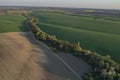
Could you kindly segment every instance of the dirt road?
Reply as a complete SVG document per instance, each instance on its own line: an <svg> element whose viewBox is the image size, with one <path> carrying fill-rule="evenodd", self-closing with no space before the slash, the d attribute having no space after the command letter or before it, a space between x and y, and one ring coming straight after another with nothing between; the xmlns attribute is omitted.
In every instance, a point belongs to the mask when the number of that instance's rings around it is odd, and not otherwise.
<svg viewBox="0 0 120 80"><path fill-rule="evenodd" d="M64 64L56 57L55 56L50 49L46 48L46 46L42 43L34 39L32 34L30 33L16 33L12 32L14 33L1 33L0 36L0 80L79 80L73 72ZM83 69L87 70L85 69L87 68L88 70L88 67L87 67Z"/></svg>

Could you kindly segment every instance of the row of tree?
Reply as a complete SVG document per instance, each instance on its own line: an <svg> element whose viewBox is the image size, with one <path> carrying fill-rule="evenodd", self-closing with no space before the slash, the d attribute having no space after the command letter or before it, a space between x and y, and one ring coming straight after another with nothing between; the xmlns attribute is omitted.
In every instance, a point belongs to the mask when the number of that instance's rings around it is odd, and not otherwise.
<svg viewBox="0 0 120 80"><path fill-rule="evenodd" d="M72 53L73 55L77 57L82 58L91 65L93 69L89 72L84 74L82 78L85 80L120 80L120 64L117 63L111 59L109 55L105 56L102 56L97 53L93 52L92 52L89 50L85 50L80 47L80 43L79 42L75 44L76 43L72 43L68 41L58 40L54 35L52 36L48 34L43 31L37 26L38 20L33 17L28 17L28 23L27 23L30 27L34 34L36 38L37 39L47 44L48 46L60 51Z"/></svg>

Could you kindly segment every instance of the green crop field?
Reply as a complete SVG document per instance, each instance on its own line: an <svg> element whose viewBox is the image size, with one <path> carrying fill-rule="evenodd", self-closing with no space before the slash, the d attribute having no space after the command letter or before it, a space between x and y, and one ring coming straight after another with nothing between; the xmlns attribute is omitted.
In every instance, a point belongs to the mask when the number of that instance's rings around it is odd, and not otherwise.
<svg viewBox="0 0 120 80"><path fill-rule="evenodd" d="M106 18L99 18L80 16L74 16L66 14L57 13L49 12L38 12L36 13L32 13L31 15L37 18L39 18L39 22L40 21L38 25L39 25L41 29L50 34L58 36L57 37L57 38L70 41L72 42L76 42L79 41L84 49L89 49L96 52L101 54L104 55L111 55L111 57L115 60L119 62L120 60L120 26L120 18L115 18L114 16L113 21L111 17L109 19L108 15Z"/></svg>
<svg viewBox="0 0 120 80"><path fill-rule="evenodd" d="M27 31L26 27L25 26L24 22L26 19L26 18L20 15L6 14L4 15L0 15L0 33L7 32L14 32Z"/></svg>

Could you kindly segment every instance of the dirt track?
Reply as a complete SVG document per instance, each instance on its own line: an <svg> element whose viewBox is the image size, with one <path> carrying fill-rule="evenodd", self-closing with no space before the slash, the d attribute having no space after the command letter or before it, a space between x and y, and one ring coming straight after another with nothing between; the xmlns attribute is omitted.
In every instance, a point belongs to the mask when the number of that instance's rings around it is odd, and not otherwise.
<svg viewBox="0 0 120 80"><path fill-rule="evenodd" d="M31 33L1 33L0 36L0 80L78 80L76 76L61 62L55 56L50 53L53 53L49 51L44 45L44 44L37 42L33 37Z"/></svg>

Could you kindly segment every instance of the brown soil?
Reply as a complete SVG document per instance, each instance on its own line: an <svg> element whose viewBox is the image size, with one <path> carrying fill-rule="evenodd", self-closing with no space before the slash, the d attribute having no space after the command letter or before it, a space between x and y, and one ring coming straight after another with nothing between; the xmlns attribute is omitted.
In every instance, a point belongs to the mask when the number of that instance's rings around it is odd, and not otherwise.
<svg viewBox="0 0 120 80"><path fill-rule="evenodd" d="M19 34L25 35L23 34L25 33L4 33L0 34L0 80L45 80L45 73L43 69L39 66L36 63L38 55L39 57L43 55L36 54L38 53L34 51L35 47L36 46L34 46L24 37Z"/></svg>

